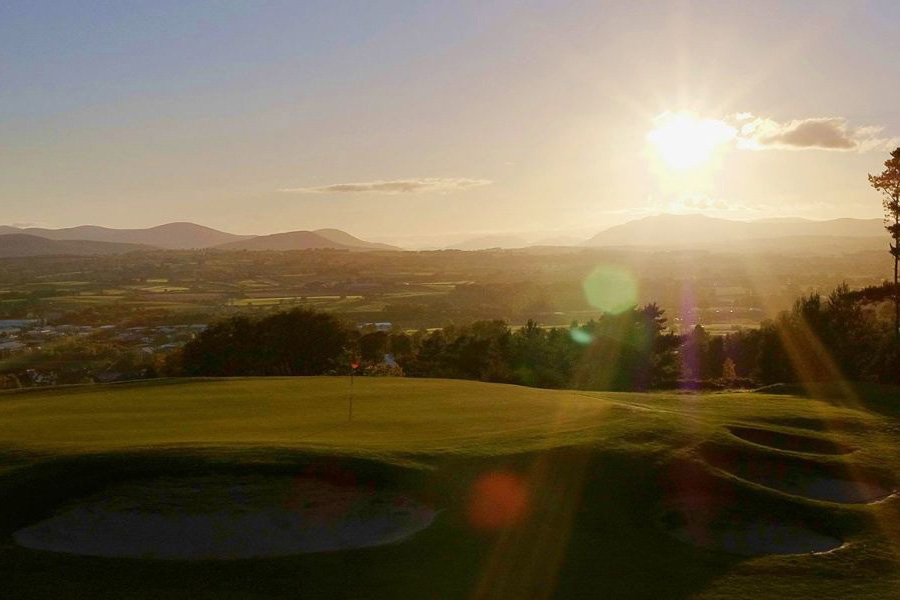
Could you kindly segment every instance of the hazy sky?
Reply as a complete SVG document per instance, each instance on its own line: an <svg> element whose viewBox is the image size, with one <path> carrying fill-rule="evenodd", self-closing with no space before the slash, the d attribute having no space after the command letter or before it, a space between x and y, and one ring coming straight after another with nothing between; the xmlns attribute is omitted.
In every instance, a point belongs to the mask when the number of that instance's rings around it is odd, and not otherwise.
<svg viewBox="0 0 900 600"><path fill-rule="evenodd" d="M676 210L742 218L796 216L819 218L880 216L880 198L866 186L866 172L879 171L889 146L900 142L900 2L805 1L785 2L338 2L41 2L0 2L0 222L64 226L88 223L131 228L184 219L235 232L256 233L335 226L369 238L463 232L596 229L661 210Z"/></svg>

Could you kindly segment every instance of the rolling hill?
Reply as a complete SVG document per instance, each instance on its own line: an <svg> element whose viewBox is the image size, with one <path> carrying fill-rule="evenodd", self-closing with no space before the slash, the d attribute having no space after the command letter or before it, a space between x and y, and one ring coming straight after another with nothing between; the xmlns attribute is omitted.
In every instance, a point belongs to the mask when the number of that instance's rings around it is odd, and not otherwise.
<svg viewBox="0 0 900 600"><path fill-rule="evenodd" d="M341 230L330 228L313 230L314 233L331 241L340 244L345 247L369 250L383 250L392 251L403 250L399 247L383 243L365 241L349 234Z"/></svg>
<svg viewBox="0 0 900 600"><path fill-rule="evenodd" d="M76 241L80 243L65 245L42 244L34 239L28 242L21 240L14 244L11 239L6 242L12 253L12 246L21 246L24 253L27 245L29 255L69 253L91 254L125 252L138 249L176 249L181 250L215 248L230 250L287 250L328 248L358 250L401 250L396 246L365 241L338 229L321 229L314 231L300 231L260 236L231 234L203 226L185 222L177 222L144 229L117 229L88 225L60 229L30 228L23 229L9 226L0 226L0 235L26 235L51 241ZM122 244L117 250L115 246L90 246L86 242ZM26 254L9 254L9 256L18 256Z"/></svg>
<svg viewBox="0 0 900 600"><path fill-rule="evenodd" d="M333 229L325 229L314 231L296 231L260 236L249 239L216 246L218 250L258 250L281 251L315 249L337 249L357 251L386 250L399 250L399 248L385 244L366 242L339 230Z"/></svg>
<svg viewBox="0 0 900 600"><path fill-rule="evenodd" d="M84 240L52 240L34 235L13 233L9 234L0 234L0 257L7 258L52 255L107 255L152 249L146 245Z"/></svg>
<svg viewBox="0 0 900 600"><path fill-rule="evenodd" d="M696 214L685 215L663 214L630 222L601 231L582 245L596 247L623 246L690 247L725 247L741 243L766 240L768 244L774 240L790 238L805 238L805 245L812 247L813 242L826 243L829 238L841 238L854 239L852 245L872 249L876 241L883 246L884 232L880 219L839 219L824 221L816 221L800 219L774 219L758 221L737 221Z"/></svg>
<svg viewBox="0 0 900 600"><path fill-rule="evenodd" d="M196 249L207 248L252 237L227 233L203 226L185 222L177 222L144 229L117 229L88 225L59 229L32 228L22 229L6 226L0 227L0 234L9 233L22 233L53 240L78 240L135 244L167 249Z"/></svg>

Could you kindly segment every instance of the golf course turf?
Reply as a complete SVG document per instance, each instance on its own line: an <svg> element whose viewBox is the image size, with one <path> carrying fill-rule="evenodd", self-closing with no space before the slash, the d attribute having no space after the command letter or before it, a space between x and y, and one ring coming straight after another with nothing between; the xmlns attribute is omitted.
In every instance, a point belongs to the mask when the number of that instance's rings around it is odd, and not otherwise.
<svg viewBox="0 0 900 600"><path fill-rule="evenodd" d="M350 384L347 378L187 379L0 392L0 597L19 598L754 598L900 598L900 450L899 396L889 389L877 397L815 399L786 394L744 393L619 393L545 390L479 382L396 378L357 378L353 385L353 412L349 419ZM340 539L320 536L294 553L265 551L255 556L253 538L233 553L194 555L155 536L142 556L142 537L104 522L96 531L113 531L108 548L99 536L82 545L59 545L74 510L96 511L98 504L115 519L138 517L183 532L171 523L228 523L247 535L248 507L268 511L259 532L272 531L291 508L340 532ZM427 515L405 531L376 544L372 527L384 504ZM325 513L303 494L327 494L340 499ZM364 531L366 543L354 546L347 532ZM33 533L55 537L38 550ZM273 483L288 481L290 492L271 492ZM285 531L308 526L289 521Z"/></svg>

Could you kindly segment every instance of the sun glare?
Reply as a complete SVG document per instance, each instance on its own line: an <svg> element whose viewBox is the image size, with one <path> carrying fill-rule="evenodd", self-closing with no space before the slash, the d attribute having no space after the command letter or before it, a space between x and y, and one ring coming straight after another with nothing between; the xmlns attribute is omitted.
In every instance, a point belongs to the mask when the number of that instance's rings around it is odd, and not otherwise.
<svg viewBox="0 0 900 600"><path fill-rule="evenodd" d="M708 162L717 149L734 138L737 130L722 121L711 119L701 119L689 113L674 113L666 112L654 119L655 128L647 134L647 139L656 155L670 168L681 171L698 168Z"/></svg>

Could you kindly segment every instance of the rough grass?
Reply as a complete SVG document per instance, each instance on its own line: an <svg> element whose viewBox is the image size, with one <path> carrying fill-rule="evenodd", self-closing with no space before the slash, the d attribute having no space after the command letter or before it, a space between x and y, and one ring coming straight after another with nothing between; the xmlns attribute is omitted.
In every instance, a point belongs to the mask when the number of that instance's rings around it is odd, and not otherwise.
<svg viewBox="0 0 900 600"><path fill-rule="evenodd" d="M900 424L885 411L781 394L642 394L553 391L461 381L358 378L354 384L353 420L348 422L349 381L344 378L272 378L217 380L173 380L123 385L74 387L0 394L0 576L4 594L17 598L248 598L281 597L407 598L530 597L591 598L899 598L900 501L893 497L877 504L839 504L791 494L745 479L733 464L745 458L845 473L877 473L886 485L900 480ZM443 510L434 525L408 542L379 548L261 560L190 562L95 558L32 551L14 545L10 533L50 515L56 507L126 479L216 473L346 476L408 490ZM735 521L801 523L847 543L832 553L750 557L712 551L680 540L666 529L674 507L684 498L701 499L714 529ZM812 436L857 449L849 455L811 456L752 444L729 433L736 426ZM499 531L474 523L472 512L486 475L507 474L524 490L525 510L513 511L508 500L494 498L493 514L514 514Z"/></svg>

